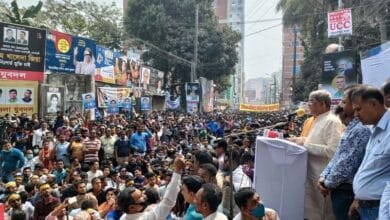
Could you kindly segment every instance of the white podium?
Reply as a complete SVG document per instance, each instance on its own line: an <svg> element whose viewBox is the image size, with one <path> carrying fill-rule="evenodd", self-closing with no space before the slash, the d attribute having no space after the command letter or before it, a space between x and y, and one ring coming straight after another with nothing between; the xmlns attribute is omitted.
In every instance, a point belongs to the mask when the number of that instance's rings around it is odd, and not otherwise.
<svg viewBox="0 0 390 220"><path fill-rule="evenodd" d="M278 212L281 220L304 220L304 214L305 184L307 169L307 151L302 147L288 141L281 139L277 139L261 137L257 137L256 144L255 162L254 183L253 183L256 190L259 194L266 207L274 209Z"/></svg>

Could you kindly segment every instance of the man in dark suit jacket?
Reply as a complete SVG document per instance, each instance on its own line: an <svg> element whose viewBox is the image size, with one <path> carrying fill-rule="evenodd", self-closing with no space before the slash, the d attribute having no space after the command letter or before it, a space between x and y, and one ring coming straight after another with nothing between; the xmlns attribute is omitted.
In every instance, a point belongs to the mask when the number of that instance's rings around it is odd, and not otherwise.
<svg viewBox="0 0 390 220"><path fill-rule="evenodd" d="M13 43L17 42L16 41L14 37L14 31L11 29L7 29L6 32L6 37L4 39L5 42Z"/></svg>

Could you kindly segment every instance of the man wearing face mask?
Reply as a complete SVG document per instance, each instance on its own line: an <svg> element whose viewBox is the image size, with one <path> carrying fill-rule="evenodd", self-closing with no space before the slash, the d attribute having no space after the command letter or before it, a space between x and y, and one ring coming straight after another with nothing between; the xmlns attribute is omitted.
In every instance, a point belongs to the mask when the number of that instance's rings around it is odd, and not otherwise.
<svg viewBox="0 0 390 220"><path fill-rule="evenodd" d="M174 173L172 179L167 188L164 197L155 209L148 211L143 212L147 205L147 200L145 200L145 197L141 191L133 187L128 188L119 193L118 200L118 206L126 213L119 220L146 220L165 219L168 215L175 204L177 196L180 190L180 185L181 173L185 166L185 162L183 157L177 157L174 164Z"/></svg>
<svg viewBox="0 0 390 220"><path fill-rule="evenodd" d="M25 163L25 159L23 153L19 150L15 148L13 148L11 142L9 141L5 141L2 143L3 149L0 154L0 169L2 180L2 181L6 183L13 180L12 173L19 169L23 167Z"/></svg>
<svg viewBox="0 0 390 220"><path fill-rule="evenodd" d="M279 218L277 214L274 210L263 207L265 206L261 202L259 194L253 189L249 187L239 189L234 196L235 202L241 211L235 216L233 220L270 220L278 220Z"/></svg>

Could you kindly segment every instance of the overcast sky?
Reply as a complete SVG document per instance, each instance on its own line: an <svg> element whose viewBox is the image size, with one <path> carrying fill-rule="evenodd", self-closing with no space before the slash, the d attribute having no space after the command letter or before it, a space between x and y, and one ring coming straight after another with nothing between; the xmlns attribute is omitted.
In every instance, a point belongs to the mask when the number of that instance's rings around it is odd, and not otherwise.
<svg viewBox="0 0 390 220"><path fill-rule="evenodd" d="M246 27L245 48L245 65L244 69L245 73L245 78L248 79L266 75L282 69L282 30L281 19L274 21L267 21L254 23L250 23L251 21L272 19L277 18L281 18L282 16L281 12L276 13L275 7L280 0L245 0ZM248 36L249 34L266 29L275 25L276 27Z"/></svg>
<svg viewBox="0 0 390 220"><path fill-rule="evenodd" d="M276 13L275 7L279 0L245 0L245 12L246 16L245 23L246 21L245 32L245 63L244 70L246 79L254 78L275 72L282 69L282 31L281 18L274 21L251 22L254 21L272 19L282 17L281 13ZM103 4L109 4L114 1L118 7L122 7L123 0L93 0L96 2ZM22 6L26 7L37 3L39 0L19 0L18 3ZM279 26L262 31L263 30L276 25L280 25ZM11 2L11 0L4 0L7 2ZM258 31L261 31L260 33L254 33Z"/></svg>

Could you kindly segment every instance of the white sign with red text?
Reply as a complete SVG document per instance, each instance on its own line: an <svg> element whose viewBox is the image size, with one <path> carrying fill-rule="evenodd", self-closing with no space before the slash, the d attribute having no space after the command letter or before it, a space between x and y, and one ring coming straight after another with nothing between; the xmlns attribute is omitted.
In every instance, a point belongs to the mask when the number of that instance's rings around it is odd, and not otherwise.
<svg viewBox="0 0 390 220"><path fill-rule="evenodd" d="M352 12L350 8L348 9L344 9L328 13L328 37L336 37L343 36L352 35Z"/></svg>

